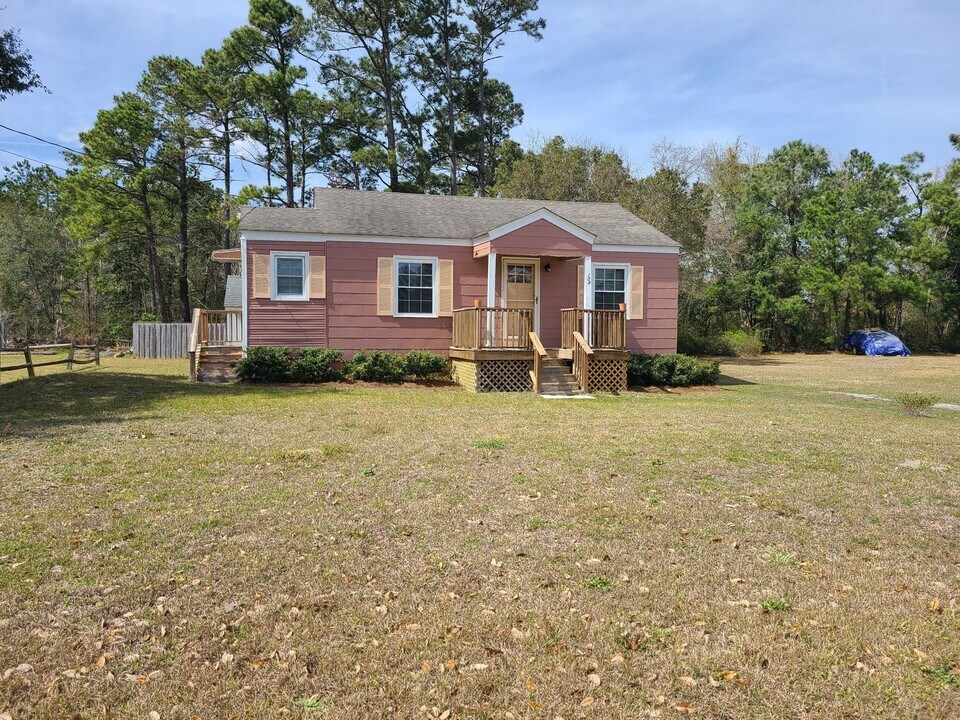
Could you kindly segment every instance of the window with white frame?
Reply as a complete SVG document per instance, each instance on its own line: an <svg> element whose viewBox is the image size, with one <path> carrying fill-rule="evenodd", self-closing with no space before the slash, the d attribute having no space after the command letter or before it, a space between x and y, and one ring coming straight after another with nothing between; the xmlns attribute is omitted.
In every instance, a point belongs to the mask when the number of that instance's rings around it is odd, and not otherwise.
<svg viewBox="0 0 960 720"><path fill-rule="evenodd" d="M436 317L438 304L437 293L437 270L438 262L436 258L397 257L393 260L395 264L395 314L401 316L417 316Z"/></svg>
<svg viewBox="0 0 960 720"><path fill-rule="evenodd" d="M620 303L627 303L627 287L629 270L627 265L612 265L594 264L594 282L593 286L594 298L594 309L601 310L618 310Z"/></svg>
<svg viewBox="0 0 960 720"><path fill-rule="evenodd" d="M271 254L272 276L272 300L308 300L308 253L289 253L275 252Z"/></svg>

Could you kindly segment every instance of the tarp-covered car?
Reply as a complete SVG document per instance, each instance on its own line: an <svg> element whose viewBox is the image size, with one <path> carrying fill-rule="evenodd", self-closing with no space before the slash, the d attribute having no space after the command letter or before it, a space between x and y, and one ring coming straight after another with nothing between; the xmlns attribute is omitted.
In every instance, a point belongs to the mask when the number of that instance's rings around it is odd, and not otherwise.
<svg viewBox="0 0 960 720"><path fill-rule="evenodd" d="M852 332L843 344L858 354L873 356L907 356L911 354L907 346L897 337L891 333L880 330L870 330L863 329Z"/></svg>

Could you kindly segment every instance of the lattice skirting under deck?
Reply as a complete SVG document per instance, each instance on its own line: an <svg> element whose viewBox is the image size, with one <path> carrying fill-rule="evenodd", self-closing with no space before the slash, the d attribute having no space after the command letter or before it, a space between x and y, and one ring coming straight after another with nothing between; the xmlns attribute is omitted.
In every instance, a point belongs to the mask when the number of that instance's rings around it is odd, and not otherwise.
<svg viewBox="0 0 960 720"><path fill-rule="evenodd" d="M627 361L619 359L605 359L595 358L590 362L589 392L619 392L627 390Z"/></svg>
<svg viewBox="0 0 960 720"><path fill-rule="evenodd" d="M454 380L472 392L519 392L532 390L532 384L529 374L533 366L531 360L453 360L452 375Z"/></svg>

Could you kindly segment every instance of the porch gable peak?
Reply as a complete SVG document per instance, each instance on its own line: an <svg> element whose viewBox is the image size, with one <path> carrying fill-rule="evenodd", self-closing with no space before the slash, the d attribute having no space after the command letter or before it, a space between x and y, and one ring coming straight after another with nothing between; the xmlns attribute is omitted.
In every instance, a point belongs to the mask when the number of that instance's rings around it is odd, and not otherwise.
<svg viewBox="0 0 960 720"><path fill-rule="evenodd" d="M503 225L493 228L474 238L474 245L494 240L526 226L544 220L592 246L597 236L545 207L538 210Z"/></svg>

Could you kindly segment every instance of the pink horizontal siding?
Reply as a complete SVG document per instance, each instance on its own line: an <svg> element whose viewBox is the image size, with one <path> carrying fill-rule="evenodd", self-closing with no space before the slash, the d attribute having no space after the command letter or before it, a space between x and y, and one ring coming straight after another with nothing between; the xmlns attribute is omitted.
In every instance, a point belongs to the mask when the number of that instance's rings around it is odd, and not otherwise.
<svg viewBox="0 0 960 720"><path fill-rule="evenodd" d="M253 298L253 277L251 256L255 253L268 254L272 251L308 252L312 255L325 255L326 243L286 241L247 241L248 346L265 345L297 347L324 347L328 346L326 301L321 299L302 301L273 301L269 299ZM329 275L328 271L328 294L329 290Z"/></svg>
<svg viewBox="0 0 960 720"><path fill-rule="evenodd" d="M552 254L590 254L591 245L545 219L540 219L493 240L490 244L491 251L503 254L515 254L539 256L548 256Z"/></svg>
<svg viewBox="0 0 960 720"><path fill-rule="evenodd" d="M447 354L452 337L452 318L399 318L377 315L377 258L397 255L432 257L454 260L454 308L472 307L475 299L486 299L487 257L474 259L471 247L355 242L335 243L250 241L247 254L277 250L304 251L327 256L327 299L301 302L276 302L252 298L252 265L248 265L248 341L249 345L326 346L343 350L348 357L360 349L379 349L403 352L413 349L426 349ZM665 253L592 252L593 263L626 263L645 266L645 319L628 321L628 349L652 354L676 352L677 339L678 255ZM546 347L560 347L561 309L577 306L577 269L583 260L551 257L546 253L540 258L540 336ZM498 256L495 296L502 306L503 252ZM530 248L504 253L517 257L538 257ZM538 231L565 232L543 220L549 226ZM561 252L556 244L550 252Z"/></svg>
<svg viewBox="0 0 960 720"><path fill-rule="evenodd" d="M327 263L328 289L328 341L330 346L344 351L349 357L361 349L376 349L404 352L414 349L424 349L447 354L452 340L452 318L401 318L377 315L377 258L397 255L432 257L454 260L454 308L474 306L474 299L486 297L486 259L474 259L472 247L354 242L337 242L328 244Z"/></svg>
<svg viewBox="0 0 960 720"><path fill-rule="evenodd" d="M650 354L675 354L677 347L678 288L679 276L678 255L669 253L601 252L596 252L591 256L594 263L625 263L644 266L645 299L644 320L628 320L628 350Z"/></svg>

